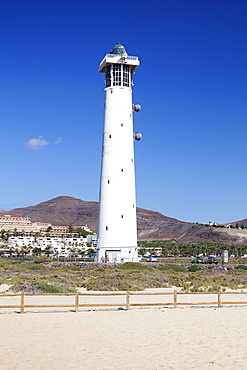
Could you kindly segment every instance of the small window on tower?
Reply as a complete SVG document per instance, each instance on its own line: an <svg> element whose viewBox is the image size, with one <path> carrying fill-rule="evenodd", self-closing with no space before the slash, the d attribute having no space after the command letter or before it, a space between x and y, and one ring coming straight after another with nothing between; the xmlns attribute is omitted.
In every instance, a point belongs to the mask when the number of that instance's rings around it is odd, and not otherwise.
<svg viewBox="0 0 247 370"><path fill-rule="evenodd" d="M109 135L109 138L111 138L111 135Z"/></svg>
<svg viewBox="0 0 247 370"><path fill-rule="evenodd" d="M121 215L121 218L123 218L123 215Z"/></svg>
<svg viewBox="0 0 247 370"><path fill-rule="evenodd" d="M121 172L123 172L123 169L121 169Z"/></svg>
<svg viewBox="0 0 247 370"><path fill-rule="evenodd" d="M106 68L105 77L105 81L106 87L110 87L111 85L111 66L107 66ZM111 92L112 94L112 89Z"/></svg>
<svg viewBox="0 0 247 370"><path fill-rule="evenodd" d="M117 64L114 64L113 67L113 86L121 86L121 70L122 66Z"/></svg>
<svg viewBox="0 0 247 370"><path fill-rule="evenodd" d="M123 127L123 123L121 123L121 127Z"/></svg>
<svg viewBox="0 0 247 370"><path fill-rule="evenodd" d="M108 226L106 226L106 230L108 230Z"/></svg>
<svg viewBox="0 0 247 370"><path fill-rule="evenodd" d="M123 86L125 86L129 87L130 83L130 66L126 65L123 65Z"/></svg>
<svg viewBox="0 0 247 370"><path fill-rule="evenodd" d="M133 162L133 158L132 157L131 162Z"/></svg>
<svg viewBox="0 0 247 370"><path fill-rule="evenodd" d="M108 180L108 184L110 184L110 180Z"/></svg>

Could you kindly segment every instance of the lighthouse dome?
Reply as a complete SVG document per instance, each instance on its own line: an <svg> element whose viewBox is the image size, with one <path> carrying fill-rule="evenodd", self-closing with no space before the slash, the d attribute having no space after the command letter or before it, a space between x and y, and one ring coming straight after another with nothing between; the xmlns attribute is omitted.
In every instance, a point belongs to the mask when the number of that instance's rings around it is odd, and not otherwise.
<svg viewBox="0 0 247 370"><path fill-rule="evenodd" d="M127 56L127 53L124 47L125 46L123 46L118 42L113 48L110 52L110 54L114 54L122 56Z"/></svg>

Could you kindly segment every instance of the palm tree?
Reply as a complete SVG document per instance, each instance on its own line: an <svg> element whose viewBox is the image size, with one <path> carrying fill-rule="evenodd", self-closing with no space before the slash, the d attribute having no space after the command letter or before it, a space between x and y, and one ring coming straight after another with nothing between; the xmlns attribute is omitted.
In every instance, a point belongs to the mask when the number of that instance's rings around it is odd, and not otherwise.
<svg viewBox="0 0 247 370"><path fill-rule="evenodd" d="M87 255L94 254L95 254L95 249L93 248L89 248L87 251Z"/></svg>
<svg viewBox="0 0 247 370"><path fill-rule="evenodd" d="M81 256L83 259L84 260L85 260L85 256L86 252L85 250L80 250L82 249L78 250L78 252Z"/></svg>
<svg viewBox="0 0 247 370"><path fill-rule="evenodd" d="M53 253L54 252L50 249L52 248L51 245L47 245L45 248L45 253L47 256L48 258L49 256L49 255Z"/></svg>
<svg viewBox="0 0 247 370"><path fill-rule="evenodd" d="M75 232L74 231L74 228L70 225L68 228L68 232L71 233Z"/></svg>
<svg viewBox="0 0 247 370"><path fill-rule="evenodd" d="M41 254L42 249L38 247L34 247L32 250L32 254L38 256Z"/></svg>
<svg viewBox="0 0 247 370"><path fill-rule="evenodd" d="M19 231L18 233L16 228L15 227L13 234L13 236L17 237L18 235L19 237Z"/></svg>
<svg viewBox="0 0 247 370"><path fill-rule="evenodd" d="M146 253L146 248L143 247L139 249L138 252L141 256L144 256Z"/></svg>
<svg viewBox="0 0 247 370"><path fill-rule="evenodd" d="M0 232L1 235L1 239L4 239L5 235L5 231L6 232L3 228Z"/></svg>

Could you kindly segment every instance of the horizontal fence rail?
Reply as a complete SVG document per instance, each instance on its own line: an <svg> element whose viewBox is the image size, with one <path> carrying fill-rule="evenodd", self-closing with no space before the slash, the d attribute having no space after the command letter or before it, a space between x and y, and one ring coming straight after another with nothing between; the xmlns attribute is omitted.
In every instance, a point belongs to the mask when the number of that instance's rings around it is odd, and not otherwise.
<svg viewBox="0 0 247 370"><path fill-rule="evenodd" d="M21 294L6 294L0 295L0 299L7 297L20 297L20 304L6 305L0 305L0 308L19 308L21 314L25 312L25 308L73 308L76 313L80 307L125 307L126 311L130 309L130 307L153 306L173 306L175 309L178 306L217 305L218 309L224 305L236 305L238 304L247 305L247 301L222 301L222 296L229 295L247 295L247 292L220 292L216 293L210 292L179 292L175 289L174 292L156 293L148 292L132 292L128 291L124 292L98 293L89 292L72 294L71 293L49 294L34 294L21 292ZM31 296L37 297L38 296L45 297L74 296L74 304L25 304L25 297L29 297ZM86 296L102 297L125 296L125 303L80 303L80 297L88 297ZM131 303L130 296L173 296L173 302L152 302ZM179 302L178 297L179 295L183 296L192 295L212 295L216 296L216 300L212 301L190 302Z"/></svg>

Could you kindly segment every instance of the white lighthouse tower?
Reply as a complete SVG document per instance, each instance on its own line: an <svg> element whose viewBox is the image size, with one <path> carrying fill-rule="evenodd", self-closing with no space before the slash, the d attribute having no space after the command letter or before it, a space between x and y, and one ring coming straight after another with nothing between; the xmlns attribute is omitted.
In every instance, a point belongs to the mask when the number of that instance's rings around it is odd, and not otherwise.
<svg viewBox="0 0 247 370"><path fill-rule="evenodd" d="M136 203L134 156L134 140L140 140L142 134L134 134L133 129L133 111L139 111L141 106L132 104L132 75L140 63L138 57L128 56L124 47L119 42L104 58L100 64L99 72L105 73L105 99L104 124L100 189L99 215L97 254L97 261L102 262L106 261L115 262L138 261L137 244Z"/></svg>

